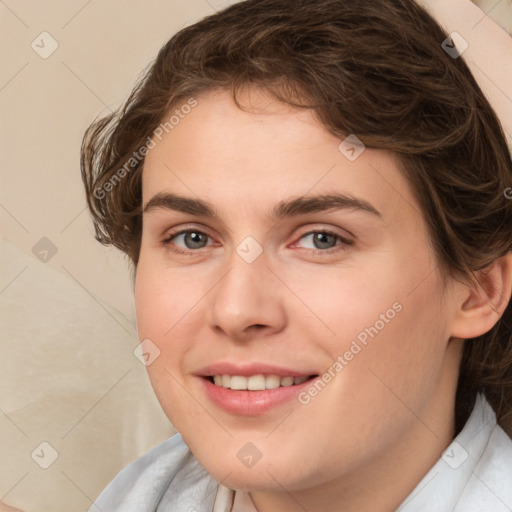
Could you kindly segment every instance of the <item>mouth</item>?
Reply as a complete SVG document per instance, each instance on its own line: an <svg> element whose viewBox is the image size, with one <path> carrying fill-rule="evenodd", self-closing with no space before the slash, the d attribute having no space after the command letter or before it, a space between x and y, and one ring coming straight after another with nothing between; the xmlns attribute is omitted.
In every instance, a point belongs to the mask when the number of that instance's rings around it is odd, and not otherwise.
<svg viewBox="0 0 512 512"><path fill-rule="evenodd" d="M198 370L195 374L201 384L200 388L208 400L216 406L228 413L238 416L242 415L251 416L263 414L280 406L297 404L301 405L297 399L300 393L313 383L319 376L315 368L303 369L282 366L256 361L242 363L227 361L219 361Z"/></svg>
<svg viewBox="0 0 512 512"><path fill-rule="evenodd" d="M200 377L201 387L206 396L212 403L226 412L238 416L257 416L283 405L296 403L299 407L298 396L320 376L316 373L302 372L281 367L258 364L239 366L221 363L205 368L195 376Z"/></svg>
<svg viewBox="0 0 512 512"><path fill-rule="evenodd" d="M221 375L214 375L205 377L209 382L221 388L239 391L258 391L273 390L282 387L292 387L297 386L313 378L318 377L318 375L302 376L282 376L275 374L266 375L262 374L251 375L249 376L223 374Z"/></svg>

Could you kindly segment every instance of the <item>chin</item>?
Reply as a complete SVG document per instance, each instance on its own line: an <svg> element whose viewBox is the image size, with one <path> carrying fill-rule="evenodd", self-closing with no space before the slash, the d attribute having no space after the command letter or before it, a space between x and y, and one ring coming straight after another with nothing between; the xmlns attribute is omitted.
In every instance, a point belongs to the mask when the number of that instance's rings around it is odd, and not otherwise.
<svg viewBox="0 0 512 512"><path fill-rule="evenodd" d="M258 468L254 467L249 469L247 468L234 467L227 464L224 466L218 466L205 468L213 478L224 486L237 490L244 491L282 491L282 487L288 488L297 486L297 484L288 480L289 475L286 477L279 472L274 470L266 465Z"/></svg>
<svg viewBox="0 0 512 512"><path fill-rule="evenodd" d="M237 490L254 491L282 491L283 487L289 490L299 490L310 486L314 478L312 474L304 474L296 472L300 464L291 464L289 458L279 457L270 458L264 456L251 467L246 467L238 458L236 452L228 453L224 452L223 456L213 457L210 452L204 459L199 452L195 455L199 462L213 478L224 486Z"/></svg>

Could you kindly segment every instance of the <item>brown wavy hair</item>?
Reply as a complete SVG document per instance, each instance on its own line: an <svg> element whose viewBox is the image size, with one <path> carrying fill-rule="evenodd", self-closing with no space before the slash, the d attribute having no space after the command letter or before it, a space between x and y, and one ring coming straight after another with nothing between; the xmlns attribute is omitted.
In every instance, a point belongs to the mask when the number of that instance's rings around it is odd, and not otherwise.
<svg viewBox="0 0 512 512"><path fill-rule="evenodd" d="M112 244L127 254L136 268L140 247L142 224L142 177L144 149L164 119L206 91L221 88L231 90L235 101L244 86L257 86L281 101L300 109L311 109L330 132L340 137L355 133L368 147L392 150L398 154L403 172L411 185L427 223L440 269L450 275L473 279L474 273L512 250L512 201L505 196L512 183L512 162L500 122L462 58L451 58L441 46L448 36L435 20L412 0L246 0L178 31L161 49L153 63L145 70L125 104L115 113L93 122L84 135L81 153L81 170L97 239L104 244ZM502 426L511 433L512 399L512 302L490 332L465 343L456 402L456 426L459 431L472 409L477 392L483 391L494 409Z"/></svg>

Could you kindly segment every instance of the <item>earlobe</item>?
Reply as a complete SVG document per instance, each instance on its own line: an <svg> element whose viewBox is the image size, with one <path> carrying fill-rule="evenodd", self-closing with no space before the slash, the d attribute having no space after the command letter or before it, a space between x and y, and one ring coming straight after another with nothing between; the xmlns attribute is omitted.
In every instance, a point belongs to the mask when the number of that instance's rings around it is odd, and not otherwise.
<svg viewBox="0 0 512 512"><path fill-rule="evenodd" d="M502 315L511 299L512 289L512 251L493 261L488 267L474 273L475 282L467 285L467 289L458 309L452 327L452 336L465 339L477 337L489 331L496 323Z"/></svg>

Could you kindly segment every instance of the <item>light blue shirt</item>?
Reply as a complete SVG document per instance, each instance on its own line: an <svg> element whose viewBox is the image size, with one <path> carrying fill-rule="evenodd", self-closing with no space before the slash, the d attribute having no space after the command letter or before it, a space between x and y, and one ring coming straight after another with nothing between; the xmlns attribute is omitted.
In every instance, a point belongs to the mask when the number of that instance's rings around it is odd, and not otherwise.
<svg viewBox="0 0 512 512"><path fill-rule="evenodd" d="M512 512L512 441L497 423L495 413L482 395L478 395L475 406L465 426L436 463L397 510L401 512ZM90 508L89 512L248 512L255 510L247 493L237 493L234 506L235 493L217 483L198 462L185 444L180 435L176 434L122 470L105 489Z"/></svg>

